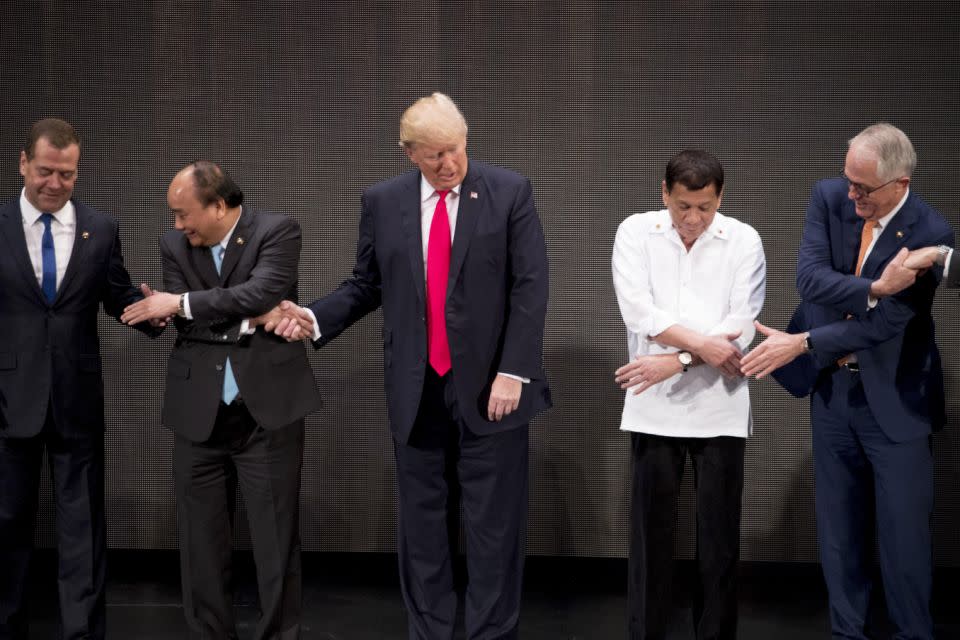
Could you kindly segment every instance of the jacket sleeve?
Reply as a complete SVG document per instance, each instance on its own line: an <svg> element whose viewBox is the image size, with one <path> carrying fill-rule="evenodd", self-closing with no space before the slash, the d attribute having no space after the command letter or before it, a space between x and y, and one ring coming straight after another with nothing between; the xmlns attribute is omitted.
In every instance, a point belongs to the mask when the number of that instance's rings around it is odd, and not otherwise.
<svg viewBox="0 0 960 640"><path fill-rule="evenodd" d="M548 260L544 235L533 197L530 181L525 178L518 191L510 213L508 234L509 284L502 354L497 371L532 379L543 378L542 346L548 299L549 281Z"/></svg>
<svg viewBox="0 0 960 640"><path fill-rule="evenodd" d="M200 322L231 322L262 315L281 302L297 281L299 259L301 247L301 231L298 223L290 217L278 216L279 223L268 231L258 250L257 260L246 281L229 287L221 287L200 291L190 291L190 306L193 319Z"/></svg>

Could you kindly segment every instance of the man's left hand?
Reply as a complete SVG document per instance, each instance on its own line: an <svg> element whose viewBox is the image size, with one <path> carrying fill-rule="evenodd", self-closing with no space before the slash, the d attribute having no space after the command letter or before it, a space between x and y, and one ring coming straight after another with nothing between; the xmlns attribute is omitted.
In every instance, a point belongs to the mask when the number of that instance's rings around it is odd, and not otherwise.
<svg viewBox="0 0 960 640"><path fill-rule="evenodd" d="M498 374L492 384L488 405L488 420L499 421L517 409L522 391L523 381L499 374Z"/></svg>
<svg viewBox="0 0 960 640"><path fill-rule="evenodd" d="M615 380L623 390L632 388L634 395L639 394L654 385L682 372L682 366L676 353L666 354L639 356L634 360L616 370L615 375Z"/></svg>
<svg viewBox="0 0 960 640"><path fill-rule="evenodd" d="M179 307L179 295L162 292L152 291L147 288L150 293L141 300L126 307L120 319L125 324L134 325L144 321L165 320L176 314Z"/></svg>
<svg viewBox="0 0 960 640"><path fill-rule="evenodd" d="M804 340L804 334L791 334L767 327L759 322L754 320L755 328L767 338L741 359L742 373L747 376L755 375L757 379L762 378L795 359L805 351Z"/></svg>

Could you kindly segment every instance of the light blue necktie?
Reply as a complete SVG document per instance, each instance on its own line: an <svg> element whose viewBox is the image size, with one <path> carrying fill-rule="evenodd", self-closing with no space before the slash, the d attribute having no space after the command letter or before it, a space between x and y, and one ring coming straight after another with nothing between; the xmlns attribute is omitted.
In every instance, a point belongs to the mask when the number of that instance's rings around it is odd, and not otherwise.
<svg viewBox="0 0 960 640"><path fill-rule="evenodd" d="M239 389L234 376L229 358L227 358L225 365L225 371L223 388L222 393L222 399L225 404L230 404L239 394ZM215 264L218 275L220 273L225 250L220 243L211 247L211 250Z"/></svg>
<svg viewBox="0 0 960 640"><path fill-rule="evenodd" d="M51 224L53 217L51 213L42 213L40 217L44 225L44 231L42 237L42 290L48 302L53 303L56 296L56 278L57 274L56 261L53 238L51 228Z"/></svg>

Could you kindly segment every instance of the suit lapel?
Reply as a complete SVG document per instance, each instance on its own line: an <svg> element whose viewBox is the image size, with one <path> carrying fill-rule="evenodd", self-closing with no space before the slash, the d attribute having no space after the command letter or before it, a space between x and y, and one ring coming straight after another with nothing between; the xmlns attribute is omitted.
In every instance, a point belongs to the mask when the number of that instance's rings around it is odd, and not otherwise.
<svg viewBox="0 0 960 640"><path fill-rule="evenodd" d="M916 209L913 205L913 195L911 194L901 209L885 227L864 263L861 275L865 277L878 277L883 266L909 241L912 229L917 217Z"/></svg>
<svg viewBox="0 0 960 640"><path fill-rule="evenodd" d="M182 241L187 244L187 258L192 270L200 279L205 289L211 289L220 287L220 281L213 258L210 247L190 245L185 236L182 236Z"/></svg>
<svg viewBox="0 0 960 640"><path fill-rule="evenodd" d="M225 252L219 276L220 283L226 283L232 271L239 261L245 249L248 245L249 235L251 229L254 214L253 211L249 211L244 207L241 212L241 216L231 237Z"/></svg>
<svg viewBox="0 0 960 640"><path fill-rule="evenodd" d="M860 238L864 222L855 212L854 206L849 202L844 206L846 213L844 220L842 239L842 267L845 273L854 274L859 253Z"/></svg>
<svg viewBox="0 0 960 640"><path fill-rule="evenodd" d="M21 270L24 281L34 291L36 296L44 305L48 304L36 276L27 248L23 227L22 215L18 201L13 201L0 211L0 235L5 239L7 248L11 257Z"/></svg>
<svg viewBox="0 0 960 640"><path fill-rule="evenodd" d="M485 192L480 188L482 182L474 164L471 163L460 191L456 224L451 254L451 260L448 280L447 297L449 297L459 276L460 271L464 263L468 247L474 231L478 218L486 204Z"/></svg>
<svg viewBox="0 0 960 640"><path fill-rule="evenodd" d="M425 307L425 274L421 218L420 185L421 175L419 171L409 173L410 179L405 181L398 199L402 229L406 239L415 288L421 305Z"/></svg>
<svg viewBox="0 0 960 640"><path fill-rule="evenodd" d="M93 221L92 212L88 210L86 206L74 201L74 206L76 218L75 235L71 256L60 285L57 290L58 300L68 288L80 267L85 264L91 236L90 228Z"/></svg>

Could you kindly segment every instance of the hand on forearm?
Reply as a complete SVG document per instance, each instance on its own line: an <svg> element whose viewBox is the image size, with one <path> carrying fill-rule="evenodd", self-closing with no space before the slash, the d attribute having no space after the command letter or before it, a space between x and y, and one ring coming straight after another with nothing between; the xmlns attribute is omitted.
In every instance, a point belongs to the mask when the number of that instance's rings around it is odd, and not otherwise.
<svg viewBox="0 0 960 640"><path fill-rule="evenodd" d="M903 247L898 253L885 267L879 279L872 282L870 286L870 295L876 298L883 298L898 293L912 285L917 278L918 270L905 265L911 251Z"/></svg>
<svg viewBox="0 0 960 640"><path fill-rule="evenodd" d="M682 366L676 353L640 356L615 371L615 381L624 390L633 389L634 395L640 394L654 385L682 372Z"/></svg>

